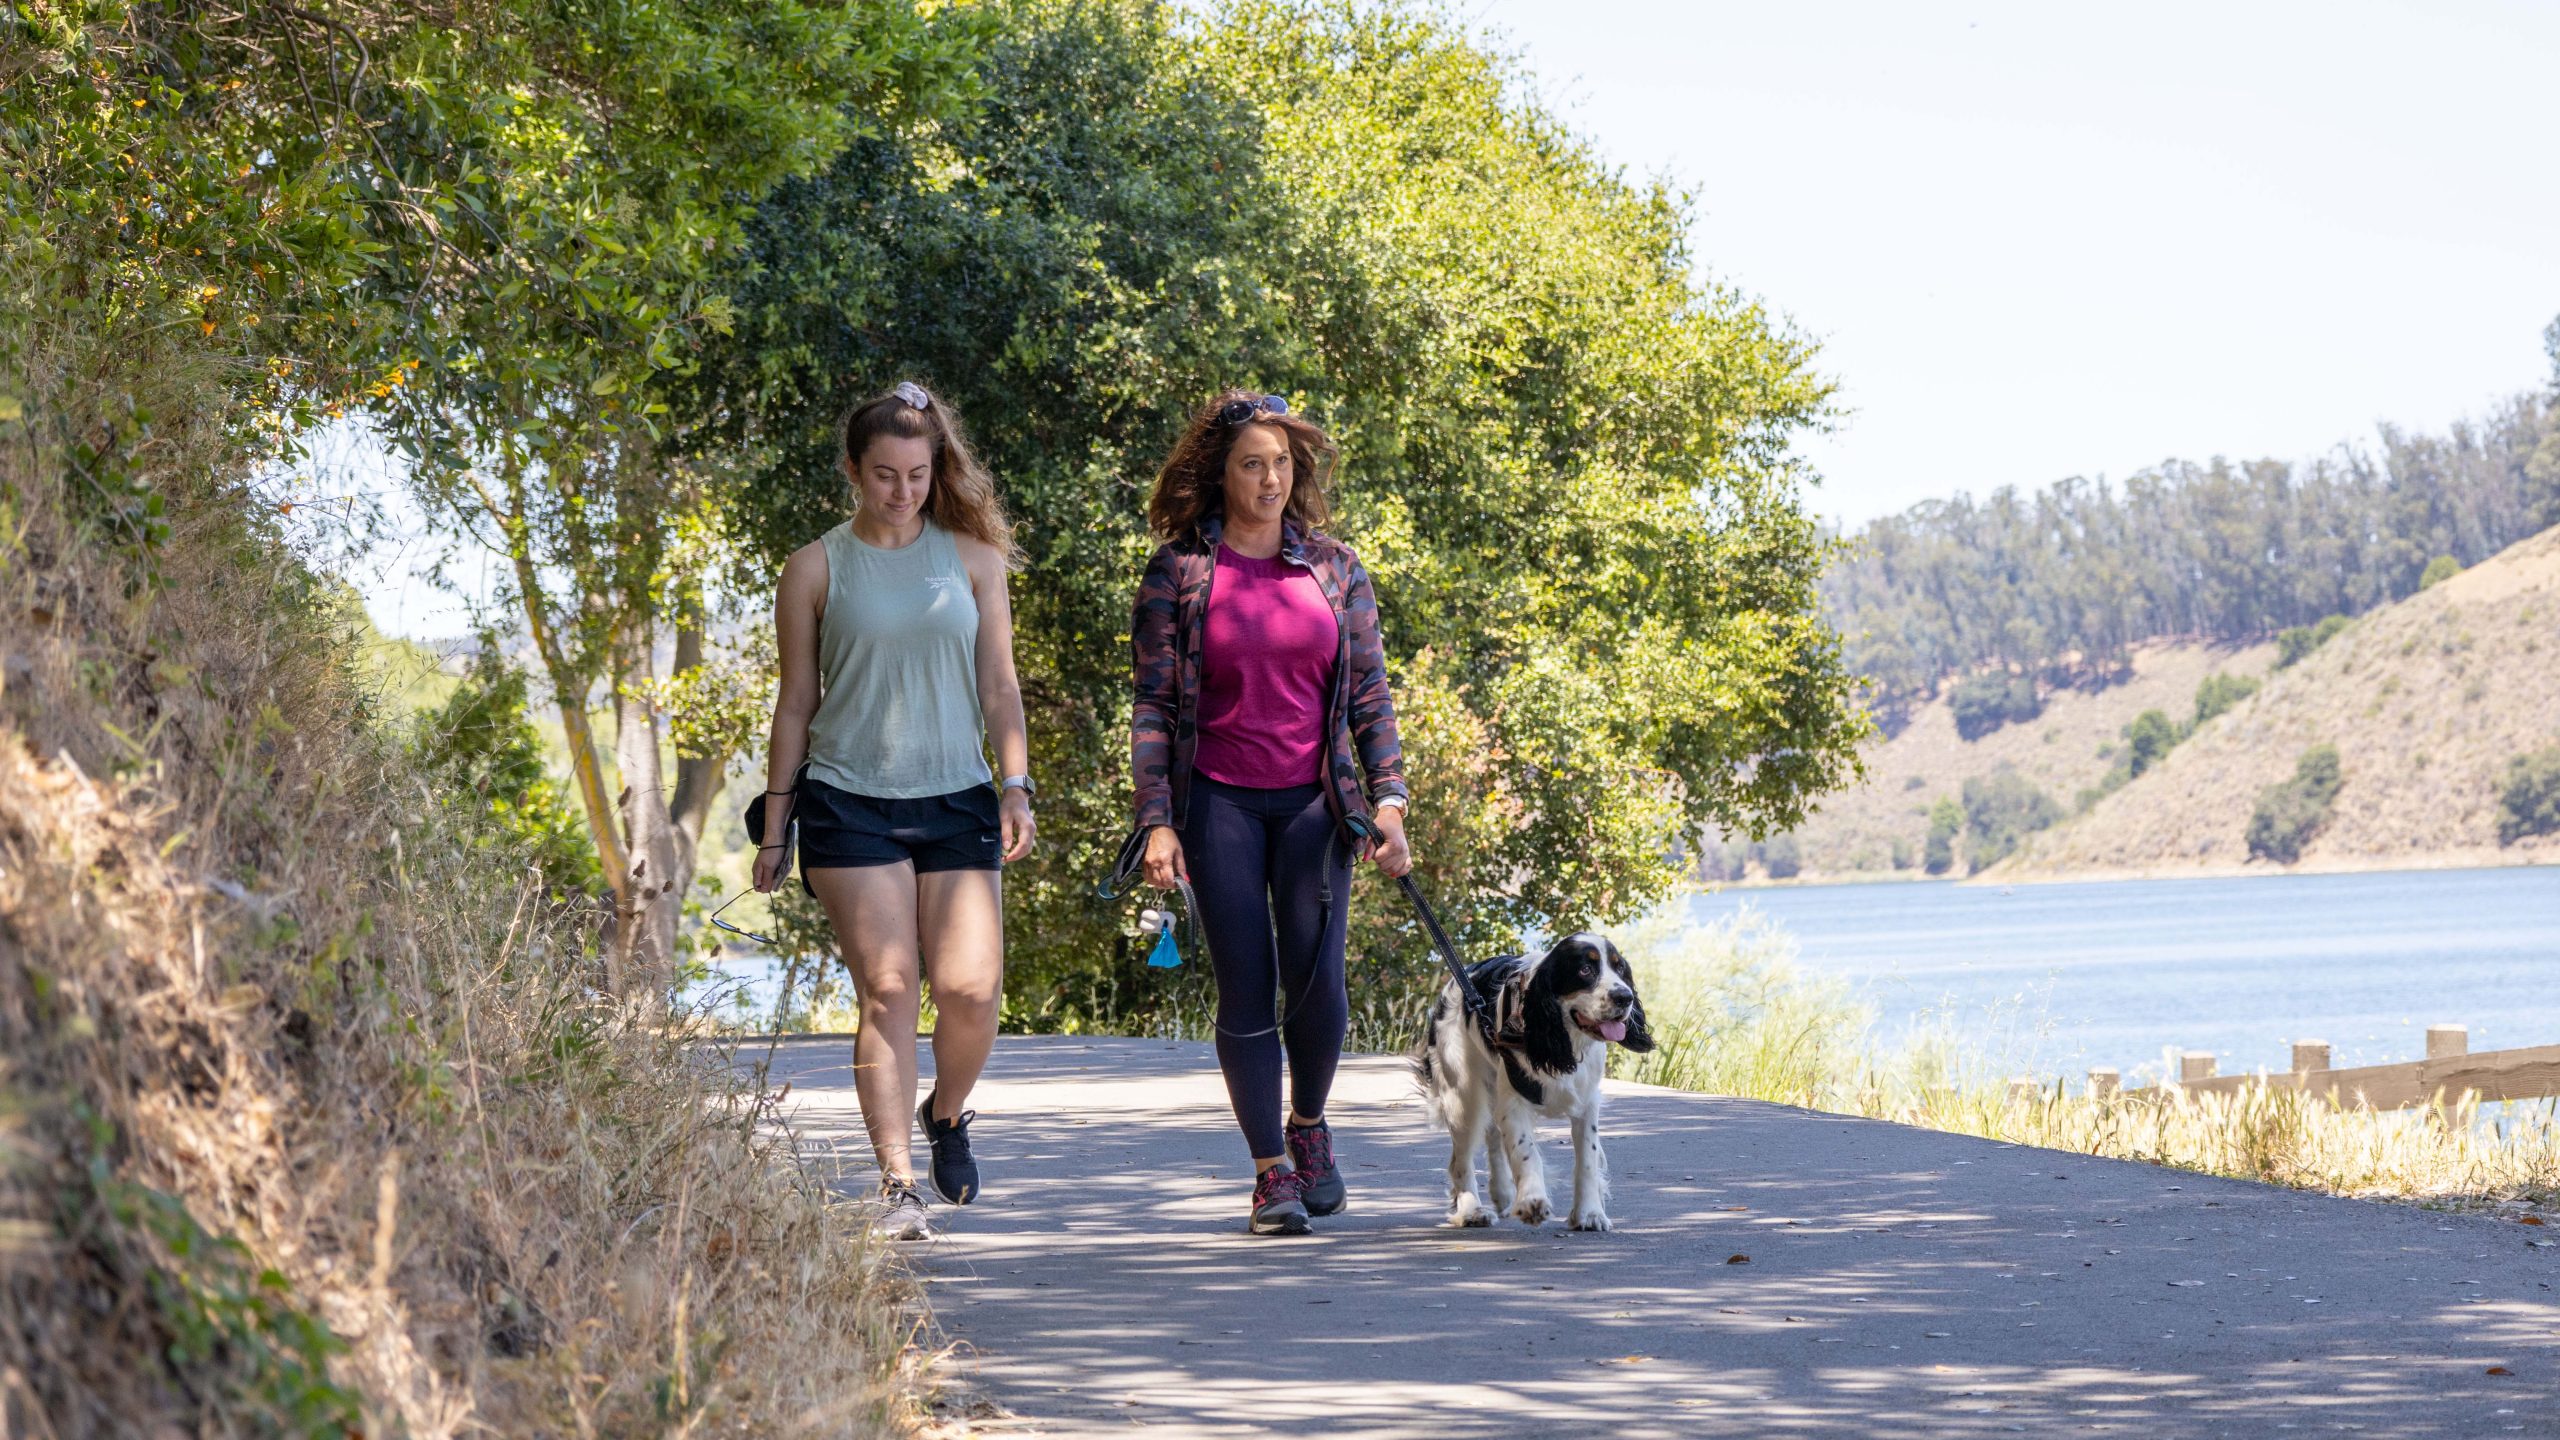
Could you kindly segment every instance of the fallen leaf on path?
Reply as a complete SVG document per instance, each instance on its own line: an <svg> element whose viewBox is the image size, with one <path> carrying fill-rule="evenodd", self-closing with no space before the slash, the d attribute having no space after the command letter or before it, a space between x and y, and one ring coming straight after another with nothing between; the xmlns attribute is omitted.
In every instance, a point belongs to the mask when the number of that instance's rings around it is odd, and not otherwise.
<svg viewBox="0 0 2560 1440"><path fill-rule="evenodd" d="M2526 1215L2519 1218L2519 1223L2534 1226L2542 1226L2546 1223L2543 1218L2537 1215Z"/></svg>
<svg viewBox="0 0 2560 1440"><path fill-rule="evenodd" d="M1750 1257L1746 1254L1736 1254L1730 1255L1724 1263L1731 1265L1749 1263Z"/></svg>
<svg viewBox="0 0 2560 1440"><path fill-rule="evenodd" d="M1652 1357L1641 1354L1631 1354L1600 1362L1605 1364L1626 1365L1633 1365L1647 1363Z"/></svg>
<svg viewBox="0 0 2560 1440"><path fill-rule="evenodd" d="M1741 1205L1720 1206L1721 1210L1729 1212L1747 1212L1750 1207ZM2540 1223L2539 1220L2533 1220L2529 1223Z"/></svg>
<svg viewBox="0 0 2560 1440"><path fill-rule="evenodd" d="M2506 1376L2514 1373L2506 1366L2491 1366L2486 1369L2484 1373L2490 1375Z"/></svg>

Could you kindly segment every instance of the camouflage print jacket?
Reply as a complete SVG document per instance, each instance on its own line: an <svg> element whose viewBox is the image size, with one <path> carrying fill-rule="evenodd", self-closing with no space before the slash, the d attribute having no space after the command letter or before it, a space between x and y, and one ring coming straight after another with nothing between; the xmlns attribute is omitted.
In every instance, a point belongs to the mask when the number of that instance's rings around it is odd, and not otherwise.
<svg viewBox="0 0 2560 1440"><path fill-rule="evenodd" d="M1200 520L1197 535L1162 545L1150 561L1136 597L1132 631L1134 687L1132 746L1136 826L1184 825L1190 787L1201 674L1201 646L1223 521L1214 515ZM1304 534L1291 519L1285 522L1280 557L1312 573L1336 616L1340 639L1327 715L1327 806L1358 854L1374 801L1406 793L1399 736L1385 669L1378 613L1368 574L1349 547L1321 534Z"/></svg>

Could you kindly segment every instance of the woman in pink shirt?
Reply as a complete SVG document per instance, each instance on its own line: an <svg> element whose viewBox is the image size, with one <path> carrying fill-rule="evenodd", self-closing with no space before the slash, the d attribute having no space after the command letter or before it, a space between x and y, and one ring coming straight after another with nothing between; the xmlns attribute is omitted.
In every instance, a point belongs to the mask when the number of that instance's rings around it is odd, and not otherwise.
<svg viewBox="0 0 2560 1440"><path fill-rule="evenodd" d="M1347 1204L1324 1108L1348 1028L1344 928L1352 858L1369 853L1391 877L1410 870L1400 750L1369 578L1350 549L1324 535L1323 470L1336 453L1324 433L1275 396L1227 393L1197 414L1158 475L1148 517L1162 544L1140 588L1134 619L1133 762L1148 881L1160 887L1192 883L1218 989L1217 1053L1257 1173L1249 1226L1254 1234L1297 1233Z"/></svg>

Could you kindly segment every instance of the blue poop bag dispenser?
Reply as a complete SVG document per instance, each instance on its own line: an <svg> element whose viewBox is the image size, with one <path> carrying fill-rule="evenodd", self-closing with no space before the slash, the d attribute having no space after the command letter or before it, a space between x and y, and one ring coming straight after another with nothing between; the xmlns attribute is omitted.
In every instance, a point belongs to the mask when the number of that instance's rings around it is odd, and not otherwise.
<svg viewBox="0 0 2560 1440"><path fill-rule="evenodd" d="M1146 959L1146 964L1153 968L1174 968L1182 965L1182 956L1175 935L1174 917L1169 911L1151 907L1141 911L1138 922L1141 933L1154 933L1157 938Z"/></svg>

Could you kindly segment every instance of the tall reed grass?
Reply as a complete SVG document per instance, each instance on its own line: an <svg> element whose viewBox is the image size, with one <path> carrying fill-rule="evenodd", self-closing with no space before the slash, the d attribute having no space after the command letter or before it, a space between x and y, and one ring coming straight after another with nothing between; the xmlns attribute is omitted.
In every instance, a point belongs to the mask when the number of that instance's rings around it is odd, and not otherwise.
<svg viewBox="0 0 2560 1440"><path fill-rule="evenodd" d="M1929 1030L1891 1050L1880 1048L1875 1016L1838 981L1804 972L1785 933L1748 913L1714 926L1682 930L1663 919L1628 935L1658 1046L1650 1055L1619 1054L1622 1077L1675 1088L1779 1102L2018 1143L2144 1162L2336 1194L2464 1207L2560 1202L2560 1128L2551 1105L2513 1106L2494 1116L2463 1100L2434 1110L2378 1112L2364 1106L2336 1107L2290 1090L2249 1087L2228 1095L2167 1092L2092 1098L2053 1081L2029 1097L2013 1094L2007 1067L1948 1029Z"/></svg>

